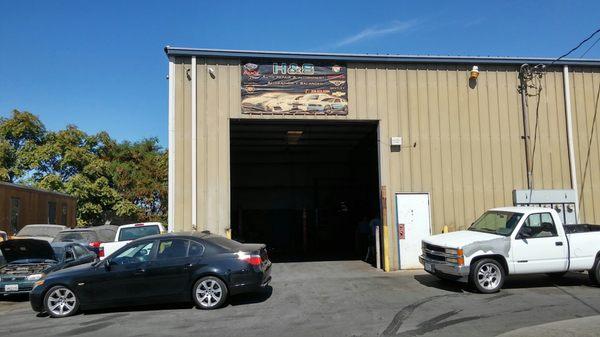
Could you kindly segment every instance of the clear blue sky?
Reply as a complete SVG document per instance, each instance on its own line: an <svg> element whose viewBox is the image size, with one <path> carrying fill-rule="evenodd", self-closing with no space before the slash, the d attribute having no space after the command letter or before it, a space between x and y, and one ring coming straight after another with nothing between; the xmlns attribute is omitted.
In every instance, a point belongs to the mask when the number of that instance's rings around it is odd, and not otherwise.
<svg viewBox="0 0 600 337"><path fill-rule="evenodd" d="M600 1L331 1L237 1L24 1L0 0L0 116L7 116L14 107L39 115L48 128L55 130L74 123L89 134L104 130L119 140L136 140L147 137L158 137L163 146L167 146L167 59L163 52L164 45L207 48L368 53L527 56L557 57L600 26ZM586 54L586 58L600 58L600 42ZM577 58L588 48L584 47L573 54Z"/></svg>

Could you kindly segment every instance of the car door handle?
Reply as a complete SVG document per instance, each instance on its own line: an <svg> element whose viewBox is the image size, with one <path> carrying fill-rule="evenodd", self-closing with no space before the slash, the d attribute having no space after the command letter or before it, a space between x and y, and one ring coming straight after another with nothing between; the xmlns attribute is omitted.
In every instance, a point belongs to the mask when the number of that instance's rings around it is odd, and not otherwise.
<svg viewBox="0 0 600 337"><path fill-rule="evenodd" d="M193 265L192 263L189 263L184 265L184 269L186 270L190 269Z"/></svg>
<svg viewBox="0 0 600 337"><path fill-rule="evenodd" d="M563 242L559 241L560 242L555 242L555 245L558 246L563 246Z"/></svg>
<svg viewBox="0 0 600 337"><path fill-rule="evenodd" d="M134 273L134 275L140 275L145 273L146 271L146 269L142 268L137 269Z"/></svg>

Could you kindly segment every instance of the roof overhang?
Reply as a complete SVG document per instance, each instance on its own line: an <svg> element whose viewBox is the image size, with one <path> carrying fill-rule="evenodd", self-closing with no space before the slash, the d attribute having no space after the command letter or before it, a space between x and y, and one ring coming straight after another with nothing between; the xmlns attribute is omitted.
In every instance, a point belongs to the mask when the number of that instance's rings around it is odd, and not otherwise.
<svg viewBox="0 0 600 337"><path fill-rule="evenodd" d="M353 54L331 53L288 52L278 51L254 51L240 50L208 49L188 48L167 46L164 48L166 55L179 57L192 56L214 58L243 59L266 59L307 60L317 60L343 62L372 63L389 63L454 64L470 65L475 64L514 65L521 65L525 63L532 64L550 64L555 60L551 58L521 57L446 56L414 55L374 54ZM600 66L600 59L570 59L562 59L554 63L555 66L571 65L572 66L587 66L596 67Z"/></svg>

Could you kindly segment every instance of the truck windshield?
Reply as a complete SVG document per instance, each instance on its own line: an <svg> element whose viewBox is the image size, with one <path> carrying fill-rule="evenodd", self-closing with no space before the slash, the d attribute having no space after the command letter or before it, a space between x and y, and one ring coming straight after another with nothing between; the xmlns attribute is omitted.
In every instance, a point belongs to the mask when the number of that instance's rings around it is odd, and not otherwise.
<svg viewBox="0 0 600 337"><path fill-rule="evenodd" d="M485 213L470 226L469 230L505 236L510 236L514 229L523 215L522 213L518 213L498 211L489 211Z"/></svg>
<svg viewBox="0 0 600 337"><path fill-rule="evenodd" d="M151 235L160 234L160 230L158 225L152 225L148 226L132 227L125 228L121 228L119 236L118 241L125 241L134 240Z"/></svg>

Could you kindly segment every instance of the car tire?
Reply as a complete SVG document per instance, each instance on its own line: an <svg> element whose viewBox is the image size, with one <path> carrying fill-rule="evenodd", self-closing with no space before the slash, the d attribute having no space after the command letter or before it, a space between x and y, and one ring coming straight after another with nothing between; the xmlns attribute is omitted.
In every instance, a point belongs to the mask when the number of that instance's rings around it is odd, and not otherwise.
<svg viewBox="0 0 600 337"><path fill-rule="evenodd" d="M589 277L591 282L595 285L600 286L600 258L597 258L592 268L588 272Z"/></svg>
<svg viewBox="0 0 600 337"><path fill-rule="evenodd" d="M228 296L228 290L226 285L220 278L213 276L208 276L200 279L195 283L192 292L192 297L194 302L199 309L206 310L213 310L222 307L226 301Z"/></svg>
<svg viewBox="0 0 600 337"><path fill-rule="evenodd" d="M46 313L54 318L61 318L71 316L78 312L79 306L80 304L79 299L76 294L72 290L65 286L54 286L47 291L44 297L43 305Z"/></svg>
<svg viewBox="0 0 600 337"><path fill-rule="evenodd" d="M498 292L503 286L506 275L506 273L502 265L496 259L484 258L477 261L472 265L469 276L469 280L472 286L479 292L488 294Z"/></svg>

